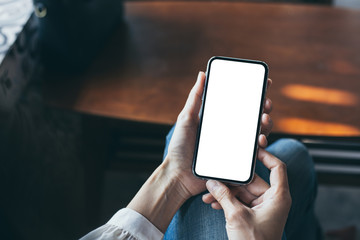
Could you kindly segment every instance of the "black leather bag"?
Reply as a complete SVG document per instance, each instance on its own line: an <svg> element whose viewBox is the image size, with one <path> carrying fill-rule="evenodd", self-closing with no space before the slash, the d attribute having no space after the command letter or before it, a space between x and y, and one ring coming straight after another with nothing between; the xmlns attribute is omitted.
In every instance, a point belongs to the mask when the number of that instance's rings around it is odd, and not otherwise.
<svg viewBox="0 0 360 240"><path fill-rule="evenodd" d="M41 55L45 67L64 72L77 72L83 70L91 61L99 50L104 44L116 27L121 27L123 23L123 4L121 0L33 0L36 15L39 21L39 36Z"/></svg>

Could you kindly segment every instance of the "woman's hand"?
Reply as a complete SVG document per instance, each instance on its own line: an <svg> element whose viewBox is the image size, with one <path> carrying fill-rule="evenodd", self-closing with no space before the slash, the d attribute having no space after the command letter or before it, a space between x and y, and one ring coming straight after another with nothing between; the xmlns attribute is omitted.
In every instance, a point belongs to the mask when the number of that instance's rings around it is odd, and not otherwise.
<svg viewBox="0 0 360 240"><path fill-rule="evenodd" d="M264 180L257 176L254 179L249 185L228 187L217 181L211 180L205 183L210 193L203 195L203 201L210 204L214 209L223 209L225 214L226 222L226 227L229 239L281 239L282 234L287 218L288 213L291 205L291 198L287 178L286 165L274 156L262 149L259 149L258 158L270 171L270 188Z"/></svg>
<svg viewBox="0 0 360 240"><path fill-rule="evenodd" d="M184 191L183 195L188 198L198 194L206 190L205 181L195 177L192 172L192 163L199 120L199 113L202 103L202 98L205 81L205 73L199 72L197 80L189 95L185 105L178 117L176 126L168 150L168 154L163 164L168 164L171 168L173 173L177 176L179 183L181 184ZM266 135L267 137L271 131L273 125L269 114L272 109L272 104L271 100L267 98L264 105L264 112L261 119L261 134L259 137L259 146L265 148L267 145ZM272 81L268 78L268 87L271 85Z"/></svg>
<svg viewBox="0 0 360 240"><path fill-rule="evenodd" d="M171 220L176 212L187 199L206 190L205 181L196 178L192 173L192 163L194 150L199 119L199 113L202 102L202 97L205 80L205 74L200 72L196 83L190 93L184 108L180 114L168 150L168 154L162 164L158 167L144 184L132 200L127 207L136 211L145 217L157 227L160 231L165 232ZM259 138L259 145L265 147L267 143L265 135L269 134L272 127L272 123L268 113L270 113L272 106L271 101L267 99L262 120L262 134ZM268 81L270 86L271 80Z"/></svg>

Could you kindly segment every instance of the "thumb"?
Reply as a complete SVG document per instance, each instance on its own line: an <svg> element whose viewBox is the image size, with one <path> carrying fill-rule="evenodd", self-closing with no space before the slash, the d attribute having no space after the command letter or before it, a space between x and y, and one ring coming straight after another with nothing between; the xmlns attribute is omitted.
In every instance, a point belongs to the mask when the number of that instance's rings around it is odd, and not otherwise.
<svg viewBox="0 0 360 240"><path fill-rule="evenodd" d="M205 73L200 71L198 75L197 80L190 92L187 100L184 107L179 116L181 120L184 116L186 120L189 117L197 119L199 118L199 113L202 103L202 98L204 89L205 79ZM197 123L196 126L197 128Z"/></svg>
<svg viewBox="0 0 360 240"><path fill-rule="evenodd" d="M221 206L224 211L225 216L229 216L234 210L244 207L242 205L232 193L228 187L221 183L217 181L213 180L208 180L206 184L206 186L209 191Z"/></svg>

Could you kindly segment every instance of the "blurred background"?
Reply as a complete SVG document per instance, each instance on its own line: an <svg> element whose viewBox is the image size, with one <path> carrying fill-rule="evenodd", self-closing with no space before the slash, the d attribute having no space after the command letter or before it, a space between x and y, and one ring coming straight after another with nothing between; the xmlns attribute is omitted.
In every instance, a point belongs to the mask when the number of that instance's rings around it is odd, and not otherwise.
<svg viewBox="0 0 360 240"><path fill-rule="evenodd" d="M272 116L274 123L273 133L269 137L269 143L283 137L297 138L307 146L314 160L319 186L316 204L316 212L324 231L324 239L360 239L360 57L360 0L327 0L185 1L49 0L0 0L0 184L1 188L0 213L0 234L2 239L74 239L105 223L120 208L125 207L151 173L162 161L165 138L182 107L199 70L205 70L207 61L213 54L262 60L268 63L274 84L268 93L274 104Z"/></svg>

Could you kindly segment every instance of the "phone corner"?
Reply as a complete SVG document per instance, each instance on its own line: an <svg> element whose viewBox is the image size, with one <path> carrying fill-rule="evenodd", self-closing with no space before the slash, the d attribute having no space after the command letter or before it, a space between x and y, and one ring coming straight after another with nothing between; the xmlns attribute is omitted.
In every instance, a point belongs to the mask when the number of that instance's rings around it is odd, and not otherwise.
<svg viewBox="0 0 360 240"><path fill-rule="evenodd" d="M208 64L211 64L211 62L217 59L218 59L222 58L218 56L213 56L208 60Z"/></svg>
<svg viewBox="0 0 360 240"><path fill-rule="evenodd" d="M264 67L266 75L266 77L267 77L269 69L269 67L267 63L263 61L259 61L259 65L260 64Z"/></svg>

